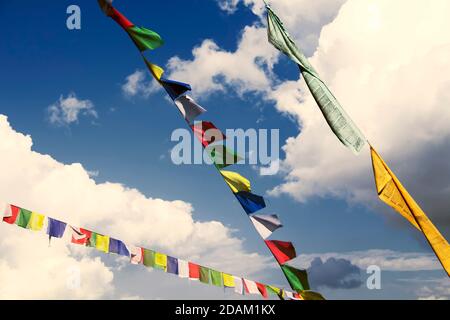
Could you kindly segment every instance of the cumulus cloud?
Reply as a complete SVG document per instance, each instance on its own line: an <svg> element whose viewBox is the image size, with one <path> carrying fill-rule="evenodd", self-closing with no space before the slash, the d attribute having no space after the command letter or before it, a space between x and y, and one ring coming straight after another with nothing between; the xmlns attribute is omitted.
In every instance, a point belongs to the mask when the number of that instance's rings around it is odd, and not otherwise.
<svg viewBox="0 0 450 320"><path fill-rule="evenodd" d="M149 80L145 71L137 70L135 72L127 76L125 82L122 86L122 91L126 96L131 97L140 96L146 98L153 93L157 91L159 87L154 79Z"/></svg>
<svg viewBox="0 0 450 320"><path fill-rule="evenodd" d="M361 269L367 269L370 265L375 265L379 267L384 271L425 271L442 270L442 268L435 256L431 253L407 252L401 252L390 250L373 249L371 250L346 252L335 253L335 252L316 254L301 254L295 261L303 268L308 268L310 264L319 257L325 260L334 259L343 259L347 261Z"/></svg>
<svg viewBox="0 0 450 320"><path fill-rule="evenodd" d="M47 108L48 118L50 123L58 126L69 125L78 122L80 116L86 116L95 118L99 117L94 107L94 104L89 100L82 100L78 99L75 93L70 93L66 98L62 94L58 101Z"/></svg>
<svg viewBox="0 0 450 320"><path fill-rule="evenodd" d="M343 259L329 258L323 262L321 258L316 257L311 263L311 265L308 270L309 279L312 287L326 287L334 289L352 289L360 287L362 283L361 274L361 270L356 266L352 264L349 260Z"/></svg>
<svg viewBox="0 0 450 320"><path fill-rule="evenodd" d="M63 164L46 155L32 151L32 139L12 129L5 116L0 116L0 167L5 168L0 173L0 199L5 202L16 204L64 221L76 226L80 226L121 239L128 243L155 249L182 258L186 258L229 272L250 276L258 272L268 262L268 258L244 251L242 241L232 235L232 231L217 221L198 222L193 219L194 211L191 204L181 201L170 201L147 197L137 190L128 188L120 184L107 182L99 184L95 182L81 164ZM84 248L69 250L65 243L49 248L43 236L38 240L35 235L0 222L0 269L1 279L0 297L19 297L34 298L92 298L107 297L114 291L113 270L97 259L88 258L88 251ZM65 270L73 264L82 270L85 281L79 290L68 290L65 286ZM128 293L117 292L117 297Z"/></svg>
<svg viewBox="0 0 450 320"><path fill-rule="evenodd" d="M417 295L419 300L450 300L450 284L447 278L442 278L440 279L436 279L420 280L416 281L423 287L417 290Z"/></svg>

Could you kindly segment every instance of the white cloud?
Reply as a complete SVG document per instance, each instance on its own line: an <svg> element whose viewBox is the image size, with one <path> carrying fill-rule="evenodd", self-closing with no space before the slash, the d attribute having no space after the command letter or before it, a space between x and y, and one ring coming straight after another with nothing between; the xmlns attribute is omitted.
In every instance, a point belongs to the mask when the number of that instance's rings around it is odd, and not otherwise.
<svg viewBox="0 0 450 320"><path fill-rule="evenodd" d="M89 100L79 100L75 93L70 93L66 98L62 94L58 101L47 108L48 116L50 123L60 126L65 125L69 125L78 122L80 115L94 117L92 118L97 118L98 116L93 103Z"/></svg>
<svg viewBox="0 0 450 320"><path fill-rule="evenodd" d="M58 162L47 155L43 155L31 150L32 138L15 131L11 128L5 116L0 116L0 167L6 169L0 171L0 197L2 201L16 204L64 221L121 239L128 243L140 245L194 261L229 272L250 276L261 270L268 258L244 251L242 240L234 237L229 229L217 221L198 222L193 219L193 207L188 203L181 201L169 201L147 197L135 189L131 189L117 183L106 183L98 184L89 177L89 173L79 164L68 165ZM114 287L113 270L99 260L89 258L90 251L85 248L68 249L65 243L56 241L49 249L45 236L32 234L0 222L0 283L0 297L51 298L90 298L109 297L113 291L118 297L129 295ZM66 281L65 270L72 265L80 267L85 280L79 290L67 290L65 285Z"/></svg>
<svg viewBox="0 0 450 320"><path fill-rule="evenodd" d="M433 254L420 253L416 252L401 252L389 250L374 249L370 250L337 253L305 254L299 256L294 263L295 263L304 268L308 268L313 260L320 257L324 261L330 258L341 259L347 260L361 269L365 270L368 266L375 265L380 267L382 271L423 271L442 270L441 266Z"/></svg>
<svg viewBox="0 0 450 320"><path fill-rule="evenodd" d="M417 295L419 300L450 300L450 284L447 278L443 278L439 279L434 279L422 280L416 281L424 286L417 290Z"/></svg>
<svg viewBox="0 0 450 320"><path fill-rule="evenodd" d="M126 77L125 83L122 86L122 91L126 96L131 97L140 96L146 98L153 93L159 90L160 88L156 81L153 78L149 80L145 71L138 70Z"/></svg>

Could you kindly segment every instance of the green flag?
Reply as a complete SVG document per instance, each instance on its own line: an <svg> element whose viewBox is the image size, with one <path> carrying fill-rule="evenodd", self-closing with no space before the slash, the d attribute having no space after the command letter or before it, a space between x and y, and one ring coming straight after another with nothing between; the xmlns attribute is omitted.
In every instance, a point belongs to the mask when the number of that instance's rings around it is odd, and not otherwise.
<svg viewBox="0 0 450 320"><path fill-rule="evenodd" d="M213 270L211 269L210 271L212 284L215 286L221 287L223 286L222 279L222 273L218 271Z"/></svg>
<svg viewBox="0 0 450 320"><path fill-rule="evenodd" d="M20 211L19 215L16 221L17 226L24 228L27 228L32 215L32 212L21 208Z"/></svg>
<svg viewBox="0 0 450 320"><path fill-rule="evenodd" d="M288 32L286 31L282 22L276 14L267 5L268 15L268 34L269 42L273 44L277 49L284 53L292 60L298 64L302 75L315 100L324 116L331 129L341 142L355 153L359 153L366 143L366 139L362 133L347 114L332 93L294 42Z"/></svg>
<svg viewBox="0 0 450 320"><path fill-rule="evenodd" d="M143 264L147 267L155 268L155 252L151 250L145 249L143 251Z"/></svg>
<svg viewBox="0 0 450 320"><path fill-rule="evenodd" d="M299 293L302 291L311 289L310 288L308 278L306 270L300 270L285 264L281 266L281 267L293 290L294 290Z"/></svg>
<svg viewBox="0 0 450 320"><path fill-rule="evenodd" d="M153 31L142 27L133 26L127 29L125 29L141 52L148 49L153 50L162 46L163 45L163 41L160 35Z"/></svg>
<svg viewBox="0 0 450 320"><path fill-rule="evenodd" d="M209 284L210 282L210 269L202 266L200 266L200 282L204 283L205 284Z"/></svg>

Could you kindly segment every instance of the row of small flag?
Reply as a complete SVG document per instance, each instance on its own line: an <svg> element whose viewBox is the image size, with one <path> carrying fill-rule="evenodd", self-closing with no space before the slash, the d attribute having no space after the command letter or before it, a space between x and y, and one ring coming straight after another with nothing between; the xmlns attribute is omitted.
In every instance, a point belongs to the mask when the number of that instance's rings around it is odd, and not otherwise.
<svg viewBox="0 0 450 320"><path fill-rule="evenodd" d="M173 257L156 251L128 244L120 240L86 229L69 225L65 222L13 205L7 205L3 215L3 222L36 232L45 232L49 237L49 239L56 238L60 239L68 235L72 244L94 248L100 252L114 254L129 258L131 263L136 265L141 264L147 267L157 269L173 275L191 280L218 287L234 289L235 293L243 295L258 295L268 299L270 294L284 300L303 300L299 294L284 290L274 286L264 284L219 271L191 262Z"/></svg>

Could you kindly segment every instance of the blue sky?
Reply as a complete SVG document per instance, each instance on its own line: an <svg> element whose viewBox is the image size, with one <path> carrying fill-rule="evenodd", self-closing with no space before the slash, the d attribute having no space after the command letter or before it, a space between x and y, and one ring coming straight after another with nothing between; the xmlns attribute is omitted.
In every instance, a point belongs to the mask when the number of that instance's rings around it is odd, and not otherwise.
<svg viewBox="0 0 450 320"><path fill-rule="evenodd" d="M268 251L237 202L213 167L198 165L174 166L170 160L169 151L175 144L169 140L173 130L184 126L184 122L173 105L161 90L147 97L128 97L121 91L126 77L144 66L138 52L124 32L109 19L105 18L94 1L59 1L50 5L41 1L10 2L2 1L0 5L0 17L4 26L0 31L4 44L0 50L0 113L6 115L15 131L31 135L33 139L33 151L50 155L61 163L81 163L86 170L99 172L95 182L117 182L139 190L148 197L189 202L195 207L194 218L199 221L217 220L234 230L236 237L244 239L244 249L269 257ZM381 206L374 209L359 202L351 204L344 199L327 195L300 202L290 195L282 194L278 197L266 195L268 206L264 213L278 213L285 226L274 234L272 238L293 242L299 254L345 253L377 249L406 253L422 253L427 257L431 252L424 240L396 214ZM144 1L137 3L115 2L115 6L136 23L159 32L165 41L164 47L146 54L156 63L163 65L174 55L186 60L193 60L192 49L210 38L225 51L235 51L244 26L260 22L250 9L242 5L233 15L220 9L215 1L192 0L187 7L180 1ZM245 128L280 129L281 143L300 134L300 129L296 120L280 112L259 92L239 95L230 83L225 92L211 92L197 98L208 111L202 119L213 121L221 129ZM322 287L316 289L330 298L344 299L349 298L416 298L423 279L441 279L445 274L441 271L383 271L382 276L382 290L368 290L365 286L365 270L361 269L362 286L354 289ZM58 100L61 95L66 96L73 92L79 99L92 101L99 118L80 116L77 122L66 126L54 126L48 119L47 108ZM251 180L256 193L263 194L283 183L286 173L268 177L259 176L258 172L247 165L233 168ZM274 68L278 83L298 80L297 68L284 57ZM79 4L82 14L82 29L71 31L66 28L66 8L71 4ZM286 284L277 269L269 268L263 281ZM139 295L149 298L144 289L140 289ZM448 236L450 230L447 225L442 231ZM255 123L261 116L263 121Z"/></svg>

